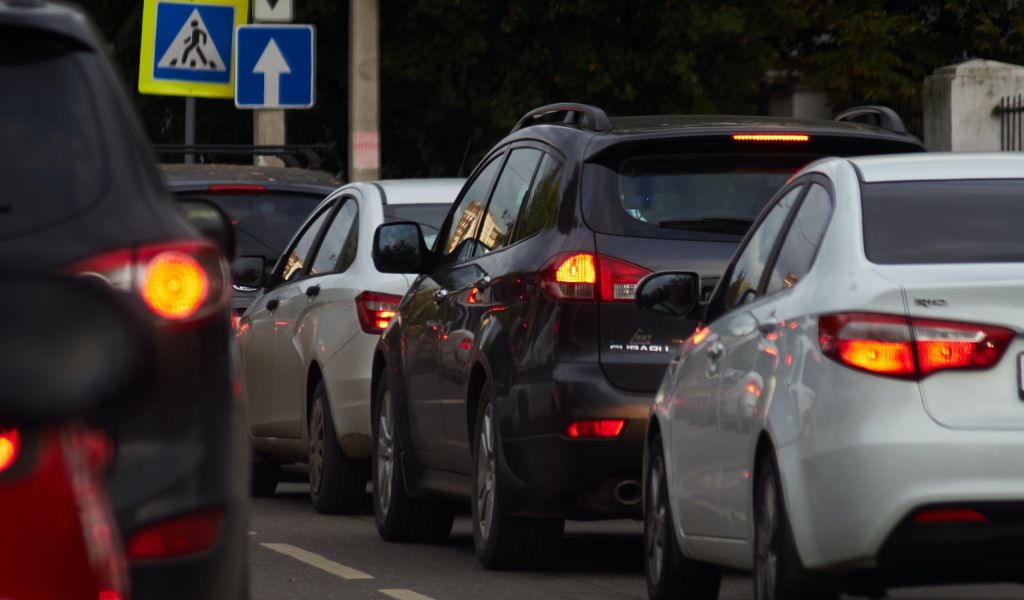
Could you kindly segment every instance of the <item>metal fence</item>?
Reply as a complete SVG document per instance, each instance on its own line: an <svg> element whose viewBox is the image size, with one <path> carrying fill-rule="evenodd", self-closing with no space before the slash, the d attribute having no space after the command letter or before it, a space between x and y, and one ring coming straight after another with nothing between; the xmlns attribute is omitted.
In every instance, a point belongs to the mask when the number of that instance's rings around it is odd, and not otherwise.
<svg viewBox="0 0 1024 600"><path fill-rule="evenodd" d="M1000 116L1001 126L1001 151L1024 151L1024 95L1004 96L993 111Z"/></svg>

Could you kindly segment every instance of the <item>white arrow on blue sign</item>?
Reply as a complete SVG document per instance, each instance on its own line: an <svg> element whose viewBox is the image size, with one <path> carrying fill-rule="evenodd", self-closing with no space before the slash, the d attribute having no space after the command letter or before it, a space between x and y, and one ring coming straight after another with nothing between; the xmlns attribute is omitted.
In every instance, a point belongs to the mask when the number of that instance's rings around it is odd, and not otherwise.
<svg viewBox="0 0 1024 600"><path fill-rule="evenodd" d="M310 108L314 105L315 75L315 42L314 27L310 25L247 25L236 28L236 76L235 103L238 108L264 109L269 108Z"/></svg>

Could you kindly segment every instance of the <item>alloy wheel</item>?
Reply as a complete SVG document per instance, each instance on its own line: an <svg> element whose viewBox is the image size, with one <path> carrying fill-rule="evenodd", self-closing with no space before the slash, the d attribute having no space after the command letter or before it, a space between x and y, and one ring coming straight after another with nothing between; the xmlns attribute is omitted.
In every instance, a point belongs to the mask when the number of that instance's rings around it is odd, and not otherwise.
<svg viewBox="0 0 1024 600"><path fill-rule="evenodd" d="M323 437L324 421L323 399L315 398L313 405L313 410L311 415L309 436L310 442L310 455L309 459L310 481L311 487L314 493L319 493L323 475L324 455L325 446Z"/></svg>
<svg viewBox="0 0 1024 600"><path fill-rule="evenodd" d="M757 535L755 553L755 582L758 600L773 600L775 594L778 571L778 557L776 540L778 525L778 514L776 498L776 485L773 477L768 475L762 484L757 517Z"/></svg>
<svg viewBox="0 0 1024 600"><path fill-rule="evenodd" d="M646 515L646 525L645 529L648 571L652 582L659 582L663 573L665 552L664 541L666 522L666 508L661 493L664 466L660 456L655 456L649 476L648 496L650 505Z"/></svg>
<svg viewBox="0 0 1024 600"><path fill-rule="evenodd" d="M477 511L480 534L483 539L488 539L494 515L496 483L495 452L493 430L493 406L488 404L484 410L479 433L480 437L477 461L477 487L476 492Z"/></svg>
<svg viewBox="0 0 1024 600"><path fill-rule="evenodd" d="M377 444L377 480L376 493L380 510L382 515L387 515L390 506L393 481L395 453L394 448L394 430L392 414L392 404L390 390L385 390L382 396L378 427Z"/></svg>

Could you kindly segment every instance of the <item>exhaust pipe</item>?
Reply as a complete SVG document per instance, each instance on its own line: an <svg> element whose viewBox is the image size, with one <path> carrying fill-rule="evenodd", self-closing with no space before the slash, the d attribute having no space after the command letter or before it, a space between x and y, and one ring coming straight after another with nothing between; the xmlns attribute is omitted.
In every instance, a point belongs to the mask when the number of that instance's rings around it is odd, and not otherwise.
<svg viewBox="0 0 1024 600"><path fill-rule="evenodd" d="M642 489L640 483L635 480L624 480L615 485L613 492L613 497L615 501L624 506L629 507L634 507L640 504L642 497Z"/></svg>

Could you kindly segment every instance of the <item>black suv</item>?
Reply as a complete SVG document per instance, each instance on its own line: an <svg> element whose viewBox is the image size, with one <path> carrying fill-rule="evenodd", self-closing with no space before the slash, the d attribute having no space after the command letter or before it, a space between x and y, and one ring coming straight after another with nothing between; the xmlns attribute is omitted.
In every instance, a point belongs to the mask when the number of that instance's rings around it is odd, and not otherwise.
<svg viewBox="0 0 1024 600"><path fill-rule="evenodd" d="M62 2L0 1L0 126L0 271L73 274L101 281L118 290L157 330L155 368L146 388L108 414L96 417L116 445L109 484L110 498L130 564L132 597L143 599L236 599L247 597L248 447L241 399L232 392L231 334L229 321L230 285L227 256L233 249L228 220L215 206L197 200L174 206L133 108L106 56L106 45L82 10ZM189 221L221 234L219 246L205 239ZM64 565L52 565L53 577L62 577ZM90 356L79 356L81 368L89 369Z"/></svg>
<svg viewBox="0 0 1024 600"><path fill-rule="evenodd" d="M877 123L726 116L674 116L609 119L601 109L576 103L545 106L529 112L474 170L430 250L414 223L382 224L373 245L378 270L419 274L378 345L373 362L374 492L377 527L386 540L444 539L452 528L453 506L445 499L470 499L476 552L486 568L542 567L555 557L565 518L588 519L636 515L640 513L642 450L648 409L673 349L691 334L696 323L640 309L633 301L638 282L653 271L682 270L698 273L707 293L712 289L745 232L777 189L799 168L818 157L923 151L922 142L905 132L898 115L883 107L854 108L839 117L876 119Z"/></svg>

